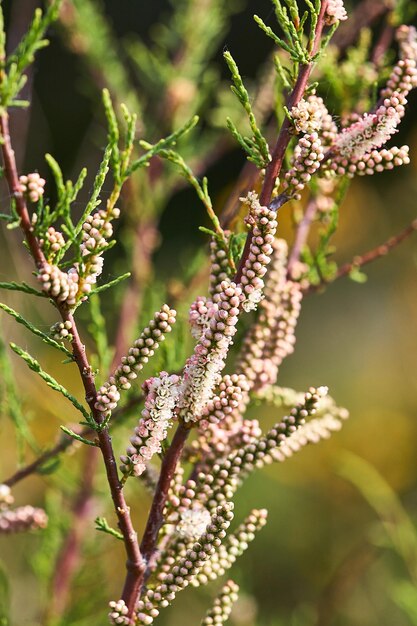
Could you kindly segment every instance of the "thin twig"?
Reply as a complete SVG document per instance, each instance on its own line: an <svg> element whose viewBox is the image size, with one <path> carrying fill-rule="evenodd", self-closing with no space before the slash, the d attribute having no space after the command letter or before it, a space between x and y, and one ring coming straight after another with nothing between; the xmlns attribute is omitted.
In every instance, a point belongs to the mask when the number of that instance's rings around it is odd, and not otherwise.
<svg viewBox="0 0 417 626"><path fill-rule="evenodd" d="M118 520L119 527L122 533L127 557L126 567L127 571L122 597L128 607L129 615L133 613L135 603L141 579L144 574L145 567L139 547L136 533L133 527L130 515L130 510L126 503L120 481L110 436L107 427L97 430L97 437L105 466L111 494ZM43 267L46 261L43 253L32 227L25 199L21 191L14 153L11 143L7 112L0 116L0 128L2 139L1 149L3 156L5 176L9 186L10 193L15 198L16 210L20 219L20 224L30 251L39 270ZM85 347L81 340L76 323L71 312L66 308L65 304L54 301L63 321L71 323L73 339L72 344L74 359L78 367L85 392L87 402L90 408L92 417L98 425L102 424L104 418L101 412L96 409L97 391L95 385L93 372L86 355Z"/></svg>
<svg viewBox="0 0 417 626"><path fill-rule="evenodd" d="M395 236L390 237L387 241L373 249L362 255L355 256L351 261L339 267L334 277L328 280L323 280L317 285L310 285L306 287L305 292L306 294L319 291L324 287L334 282L338 279L348 275L353 271L362 267L388 254L391 250L395 248L407 239L412 233L417 231L417 218L411 224Z"/></svg>
<svg viewBox="0 0 417 626"><path fill-rule="evenodd" d="M370 263L379 258L387 255L391 250L399 245L413 233L417 231L417 218L411 224L395 236L390 237L387 241L373 249L362 255L354 257L352 261L340 266L337 271L335 279L337 279L350 274L354 269L358 269Z"/></svg>
<svg viewBox="0 0 417 626"><path fill-rule="evenodd" d="M176 467L181 455L190 431L183 423L179 423L170 446L162 462L160 474L154 497L141 544L141 551L144 557L148 562L154 551L159 531L163 522L163 511L167 497L169 488L175 472Z"/></svg>
<svg viewBox="0 0 417 626"><path fill-rule="evenodd" d="M15 485L25 478L42 470L46 463L63 453L77 443L72 437L62 433L58 443L50 449L46 450L30 463L21 468L8 478L2 481L1 484L5 484L10 487ZM131 410L139 405L143 399L142 395L132 397L126 405L115 410L112 415L112 421L113 427L123 423L124 418L129 414ZM88 427L80 428L71 425L71 429L77 434L84 438L89 438L93 439L95 435L95 431Z"/></svg>
<svg viewBox="0 0 417 626"><path fill-rule="evenodd" d="M290 134L291 123L287 116L286 116L281 127L271 160L266 170L265 177L260 196L260 201L261 205L269 205L271 200L276 180L280 173L284 160L285 154L291 139L291 132ZM314 63L310 63L301 65L294 88L287 100L287 107L290 109L298 104L302 98L307 87ZM327 5L327 0L322 0L317 24L312 52L313 57L318 51L324 26L324 18ZM249 254L253 233L252 228L248 235L244 249L235 278L235 282L239 282L242 276L242 272Z"/></svg>

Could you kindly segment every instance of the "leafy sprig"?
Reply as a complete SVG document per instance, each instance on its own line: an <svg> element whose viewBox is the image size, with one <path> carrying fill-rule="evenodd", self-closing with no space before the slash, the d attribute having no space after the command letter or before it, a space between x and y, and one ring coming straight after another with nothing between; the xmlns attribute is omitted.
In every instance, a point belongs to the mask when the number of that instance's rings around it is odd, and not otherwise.
<svg viewBox="0 0 417 626"><path fill-rule="evenodd" d="M257 124L250 101L249 93L245 87L237 65L229 51L224 52L224 58L230 70L233 82L231 89L238 99L245 111L248 118L250 128L252 132L252 137L248 137L241 134L231 119L227 117L227 126L233 136L247 154L248 160L253 162L259 169L266 168L271 159L268 144Z"/></svg>

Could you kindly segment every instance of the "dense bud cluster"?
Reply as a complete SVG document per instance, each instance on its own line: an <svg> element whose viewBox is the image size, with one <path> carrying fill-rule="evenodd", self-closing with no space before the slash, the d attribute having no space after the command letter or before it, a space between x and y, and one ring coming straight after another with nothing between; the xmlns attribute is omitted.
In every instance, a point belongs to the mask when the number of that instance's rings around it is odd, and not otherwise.
<svg viewBox="0 0 417 626"><path fill-rule="evenodd" d="M314 95L310 95L307 99L301 99L299 103L291 109L290 114L294 124L295 129L297 133L309 134L320 131L324 120L328 113L326 108L322 99Z"/></svg>
<svg viewBox="0 0 417 626"><path fill-rule="evenodd" d="M168 606L174 599L177 593L189 585L204 565L215 553L225 536L233 516L233 506L229 502L217 508L205 532L200 538L198 542L194 543L178 561L166 572L161 572L158 577L161 582L153 589L149 589L138 603L136 619L138 624L151 624L159 613L159 609Z"/></svg>
<svg viewBox="0 0 417 626"><path fill-rule="evenodd" d="M208 327L211 319L218 308L216 304L207 298L200 296L191 304L189 315L189 322L192 336L196 339L199 340L204 332Z"/></svg>
<svg viewBox="0 0 417 626"><path fill-rule="evenodd" d="M268 207L260 205L258 197L255 192L250 192L247 197L242 199L246 203L250 205L250 212L246 221L252 228L252 238L249 253L242 270L241 282L245 299L244 300L242 306L245 311L250 311L256 309L263 296L264 281L263 278L267 271L267 267L271 259L272 250L272 245L277 227L276 212L269 209Z"/></svg>
<svg viewBox="0 0 417 626"><path fill-rule="evenodd" d="M210 259L211 265L209 285L209 291L210 297L212 297L221 290L221 283L230 279L231 275L231 269L227 253L224 248L214 236L210 243ZM231 233L228 231L223 231L227 242L229 242Z"/></svg>
<svg viewBox="0 0 417 626"><path fill-rule="evenodd" d="M205 563L191 583L195 587L206 584L224 575L225 573L246 550L251 542L255 539L257 533L266 525L268 513L266 509L254 509L242 523L237 528L234 532L228 535L223 543L219 547L209 561Z"/></svg>
<svg viewBox="0 0 417 626"><path fill-rule="evenodd" d="M223 587L219 595L215 600L213 607L208 612L202 621L200 626L220 626L225 623L228 619L232 610L232 606L238 599L239 586L230 579Z"/></svg>
<svg viewBox="0 0 417 626"><path fill-rule="evenodd" d="M242 382L245 386L245 382L242 377L226 375L222 379L219 385L217 395L212 398L207 404L202 417L199 423L199 427L203 430L209 427L210 424L217 424L224 421L228 415L232 413L242 405L242 395L244 393L237 383Z"/></svg>
<svg viewBox="0 0 417 626"><path fill-rule="evenodd" d="M285 441L280 447L275 449L272 453L273 460L281 462L310 443L317 443L324 439L328 439L332 433L341 430L343 420L348 419L348 412L344 409L340 409L336 414L326 413L321 417L316 418L306 423L302 426Z"/></svg>
<svg viewBox="0 0 417 626"><path fill-rule="evenodd" d="M301 308L302 292L300 284L287 279L287 261L288 247L285 241L281 239L275 239L273 245L272 261L265 289L265 299L261 302L258 320L251 328L244 340L238 359L236 367L238 372L244 374L250 382L251 387L257 389L275 382L278 374L278 370L284 358L293 352L295 343L295 328Z"/></svg>
<svg viewBox="0 0 417 626"><path fill-rule="evenodd" d="M21 192L26 195L29 200L33 202L38 202L44 193L44 187L46 182L37 172L26 175L22 175L19 179Z"/></svg>
<svg viewBox="0 0 417 626"><path fill-rule="evenodd" d="M179 404L179 416L186 421L199 421L213 395L215 387L219 384L227 355L234 336L236 332L236 328L242 296L242 289L234 283L223 281L215 298L215 302L217 306L209 325L205 330L195 348L194 353L187 361L183 376L183 388Z"/></svg>
<svg viewBox="0 0 417 626"><path fill-rule="evenodd" d="M52 225L47 230L43 238L39 239L39 244L43 251L48 262L52 263L59 252L64 248L65 244L65 240L61 232L56 230Z"/></svg>
<svg viewBox="0 0 417 626"><path fill-rule="evenodd" d="M337 162L332 162L331 168L339 175L347 175L350 179L357 175L362 176L375 174L386 170L390 170L397 166L406 165L410 164L409 150L409 146L405 145L400 148L395 146L389 149L383 148L380 150L374 150L357 160L345 160Z"/></svg>
<svg viewBox="0 0 417 626"><path fill-rule="evenodd" d="M344 6L343 0L328 0L325 17L325 23L328 25L332 25L339 21L343 21L348 19L348 15Z"/></svg>
<svg viewBox="0 0 417 626"><path fill-rule="evenodd" d="M389 98L396 92L406 97L411 90L417 86L417 31L415 27L402 25L397 31L396 36L400 50L400 58L394 67L389 77L385 87L381 93L381 98Z"/></svg>
<svg viewBox="0 0 417 626"><path fill-rule="evenodd" d="M51 327L50 331L51 337L57 341L67 341L72 342L73 336L71 333L72 328L72 324L69 320L65 322L58 322Z"/></svg>
<svg viewBox="0 0 417 626"><path fill-rule="evenodd" d="M128 608L123 600L116 601L110 601L109 604L110 611L108 615L109 622L114 625L123 625L128 626L131 622L128 616Z"/></svg>
<svg viewBox="0 0 417 626"><path fill-rule="evenodd" d="M102 209L87 217L82 227L82 240L80 248L82 259L81 263L76 265L80 278L80 293L85 294L90 293L92 287L97 281L98 276L102 273L103 261L102 254L109 245L109 241L113 234L113 229L111 221L118 218L120 214L119 208L114 208L109 211Z"/></svg>
<svg viewBox="0 0 417 626"><path fill-rule="evenodd" d="M187 482L185 487L194 488L199 501L204 504L210 509L223 502L231 500L242 479L255 469L273 461L272 451L279 446L302 425L307 417L315 414L322 400L327 394L327 387L312 388L305 395L303 401L291 410L290 414L286 416L264 436L241 448L233 451L228 457L220 460L211 467L208 473L200 472L196 480L190 486Z"/></svg>
<svg viewBox="0 0 417 626"><path fill-rule="evenodd" d="M48 518L44 510L39 508L35 508L29 504L12 510L8 510L0 511L0 534L4 533L5 534L45 528L47 526Z"/></svg>
<svg viewBox="0 0 417 626"><path fill-rule="evenodd" d="M127 454L121 457L122 464L121 469L124 474L133 474L138 477L144 472L149 461L153 455L161 451L161 442L167 437L167 430L172 424L173 413L178 401L180 389L179 384L180 378L175 375L170 375L166 372L161 372L159 377L150 378L144 383L143 388L146 394L145 406L142 412L142 417L135 429L133 436L130 440L131 444L127 449Z"/></svg>
<svg viewBox="0 0 417 626"><path fill-rule="evenodd" d="M314 132L300 138L294 150L291 164L291 168L285 175L283 186L283 191L290 197L301 199L300 193L311 179L312 175L319 169L320 164L324 157L324 149L319 137L318 133Z"/></svg>
<svg viewBox="0 0 417 626"><path fill-rule="evenodd" d="M99 390L97 396L96 408L107 415L111 413L116 407L120 399L120 390L128 390L131 386L131 381L136 379L138 375L160 344L165 339L165 335L171 331L176 319L176 311L170 308L166 304L161 307L160 311L156 312L153 319L149 323L140 336L129 350L127 356L122 357L121 363L113 374L109 379Z"/></svg>
<svg viewBox="0 0 417 626"><path fill-rule="evenodd" d="M38 279L41 284L42 290L59 303L64 303L70 308L75 306L77 302L77 297L79 286L79 275L75 268L71 268L68 272L64 272L55 265L45 263L42 267L38 275Z"/></svg>

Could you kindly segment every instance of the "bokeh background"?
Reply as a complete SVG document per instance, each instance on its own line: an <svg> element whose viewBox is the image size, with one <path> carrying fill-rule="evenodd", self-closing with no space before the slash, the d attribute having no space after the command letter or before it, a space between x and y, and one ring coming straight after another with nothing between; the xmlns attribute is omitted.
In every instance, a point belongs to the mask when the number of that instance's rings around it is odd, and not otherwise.
<svg viewBox="0 0 417 626"><path fill-rule="evenodd" d="M348 408L351 418L331 440L309 448L282 464L273 466L252 477L237 497L237 519L254 507L269 509L269 523L231 572L243 591L231 621L234 626L409 626L417 614L417 592L413 592L414 543L407 534L389 488L398 495L414 529L417 519L417 236L411 237L400 247L365 270L369 278L364 285L341 279L323 294L306 297L297 333L296 351L281 368L279 384L301 390L326 383L338 404ZM29 110L19 111L12 119L21 171L37 170L47 175L43 154L50 151L60 163L66 176L72 179L85 163L93 174L105 141L99 90L81 56L69 50L59 26L52 28L50 46L39 54L31 80L32 104ZM417 218L417 98L413 96L397 144L410 143L412 162L406 169L354 181L344 204L336 242L341 263L379 244ZM56 512L56 532L45 546L39 536L0 539L1 565L10 578L13 624L24 626L43 624L42 607L46 596L34 573L51 569L65 507L82 478L79 461L86 450L66 456L56 474L46 477L32 476L15 489L17 503L45 504L46 487L50 487L49 504ZM155 256L159 282L177 280L195 252L205 244L197 228L206 218L192 191L182 190L173 196L162 217L160 245ZM73 612L64 624L105 623L105 610L82 622L83 606L95 611L93 597L100 592L106 598L118 597L123 568L123 555L107 536L96 535L91 521L85 550L85 567L76 578L71 601ZM222 77L227 78L222 59L223 46L230 48L246 80L252 81L271 46L250 18L254 12L269 21L273 14L268 0L245 1L231 19L229 30L213 56ZM37 439L43 446L57 438L59 424L73 420L71 410L18 362L12 361L18 390ZM173 9L166 1L106 0L104 8L118 41L137 36L147 41L153 25ZM202 592L184 591L171 609L164 612L159 623L170 626L198 624L217 585ZM75 372L58 364L53 356L2 315L1 323L7 340L12 340L35 353L46 367L73 391L81 393ZM0 280L31 280L31 263L19 247L19 234L2 231L0 255ZM218 208L222 204L245 160L237 148L231 150L207 172ZM15 0L3 3L12 41L21 31L37 1ZM56 320L51 309L6 293L3 299L46 329ZM1 477L10 475L16 464L16 447L11 423L3 416L1 423ZM144 522L148 497L139 489L130 488L138 527ZM109 334L116 321L118 302L110 297L105 308ZM291 239L290 219L283 213L280 223L280 235ZM278 415L270 409L255 409L263 412L265 424L271 424ZM96 482L97 493L107 498L102 472ZM123 252L113 252L112 263L123 267ZM367 485L379 499L377 503L362 495ZM8 194L2 187L2 211L8 208ZM64 494L59 496L59 480L64 481ZM122 446L127 432L115 439ZM393 535L403 550L393 548ZM369 465L361 464L352 454L364 459ZM374 469L386 483L379 484ZM94 513L103 513L103 502Z"/></svg>

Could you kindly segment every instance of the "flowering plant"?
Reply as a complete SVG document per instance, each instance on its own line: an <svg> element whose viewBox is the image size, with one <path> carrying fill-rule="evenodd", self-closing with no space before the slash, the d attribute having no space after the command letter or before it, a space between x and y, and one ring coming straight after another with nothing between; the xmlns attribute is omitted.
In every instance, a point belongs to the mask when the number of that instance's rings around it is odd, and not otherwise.
<svg viewBox="0 0 417 626"><path fill-rule="evenodd" d="M405 114L408 94L417 84L417 30L401 24L405 10L401 3L389 12L400 54L392 68L385 64L385 49L370 61L369 72L360 85L361 99L354 101L356 85L352 87L352 108L340 111L339 124L326 104L319 86L328 73L351 62L331 51L331 37L348 16L342 0L309 0L304 14L295 0L273 0L278 29L255 16L256 22L275 45L272 71L253 102L230 51L224 53L238 107L231 105L236 123L229 117L226 126L247 156L246 181L223 212L215 210L204 174L207 153L191 169L187 159L199 104L199 85L194 66L186 63L194 53L202 67L215 35L206 36L204 51L186 46L195 35L190 25L205 2L188 0L178 11L176 29L185 36L174 69L154 53L139 46L135 53L139 70L165 98L161 123L168 131L165 138L155 138L158 126L145 123L151 112L126 85L127 77L119 65L106 82L119 78L129 106L114 104L108 88L103 89L103 106L108 126L107 145L88 197L80 213L78 202L87 174L84 168L75 182L65 181L60 166L50 154L45 157L55 182L56 199L39 173L19 173L9 126L9 109L26 104L19 98L27 72L50 24L58 19L68 43L101 71L112 52L106 46L101 62L83 22L86 12L96 10L91 0L53 1L44 14L39 11L15 52L6 57L4 30L0 39L0 125L3 174L10 192L10 211L1 216L10 229L20 229L35 267L33 286L23 282L2 282L0 288L48 299L58 319L46 333L5 303L1 308L77 368L86 402L73 394L24 349L12 342L9 347L50 387L64 397L81 416L80 424L62 426L62 439L3 479L0 489L0 532L9 533L47 526L47 513L29 506L13 508L12 487L35 472L45 470L47 461L80 444L87 449L74 518L88 517L85 505L93 495L93 478L101 455L118 529L102 517L96 517L96 528L123 543L127 567L119 597L110 601L108 616L111 624L151 624L185 587L205 585L226 573L266 522L266 510L253 509L238 527L230 531L236 491L253 471L288 457L340 429L348 411L337 406L325 386L311 387L303 394L277 385L280 364L294 349L296 327L304 297L347 274L359 279L361 266L388 251L416 229L416 223L374 251L338 268L333 260L332 237L337 228L339 211L351 177L369 175L409 163L409 147L386 147ZM178 287L131 342L150 280L158 216L178 181L170 171L164 183L159 163L171 162L198 194L212 225L201 230L208 235L210 266L203 264L196 271L198 289ZM136 217L132 275L125 273L107 283L102 282L104 260L115 243L114 227L126 207L145 190L156 204ZM50 583L48 623L64 623L80 540L74 521L63 535ZM129 281L124 293L119 328L111 345L101 310L107 288L121 290L124 279ZM202 624L224 624L239 593L236 582L226 581ZM136 504L128 495L128 485L136 480L152 492L152 501L140 541L133 516ZM246 413L250 404L263 402L284 409L287 414L267 430ZM292 210L296 230L291 247L279 234L278 218L284 210ZM197 139L215 154L223 145L208 127ZM92 349L85 349L80 314L89 306ZM135 417L123 448L116 431L132 413ZM140 125L152 134L151 141L137 140L138 126L132 103L140 112ZM24 441L36 450L21 414L15 424ZM320 234L316 248L307 244L312 225L319 224ZM384 82L374 98L375 71L383 67ZM219 22L226 16L217 1L208 2ZM169 335L179 325L177 350ZM148 374L139 388L136 379L146 367ZM112 186L106 201L103 194L105 181ZM208 281L208 289L200 288L201 276ZM2 353L4 371L8 368L6 351ZM183 142L187 161L176 145ZM97 47L109 34L103 29ZM184 338L186 323L191 332Z"/></svg>

